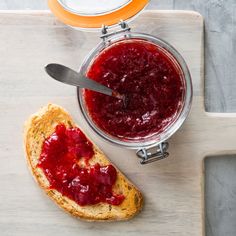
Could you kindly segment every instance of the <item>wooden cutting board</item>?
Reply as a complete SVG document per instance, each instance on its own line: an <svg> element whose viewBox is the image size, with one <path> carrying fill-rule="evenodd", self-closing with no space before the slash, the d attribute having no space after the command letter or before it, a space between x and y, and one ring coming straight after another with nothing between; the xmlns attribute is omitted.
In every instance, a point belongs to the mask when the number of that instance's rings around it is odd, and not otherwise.
<svg viewBox="0 0 236 236"><path fill-rule="evenodd" d="M133 31L138 31L153 34L171 43L184 57L189 67L192 76L194 91L193 106L189 117L182 128L170 139L170 155L167 159L144 166L140 165L134 151L120 148L111 145L99 139L87 125L79 112L75 89L49 79L43 68L46 63L57 62L68 65L77 70L85 55L99 42L99 33L90 33L80 32L60 24L49 12L0 12L0 19L0 122L1 126L0 139L0 155L1 159L0 172L0 229L1 235L58 235L123 235L152 235L171 236L175 235L198 236L204 233L203 224L203 193L202 188L203 178L203 158L207 155L222 153L233 153L235 149L236 127L236 119L235 114L218 114L206 113L204 109L203 82L204 67L203 30L203 19L198 13L182 11L145 11L136 18L130 25ZM22 137L23 124L30 114L49 102L52 102L63 106L71 113L76 121L122 171L140 188L144 195L145 203L143 210L138 216L127 222L101 223L88 223L70 217L53 204L36 185L27 168L23 152Z"/></svg>

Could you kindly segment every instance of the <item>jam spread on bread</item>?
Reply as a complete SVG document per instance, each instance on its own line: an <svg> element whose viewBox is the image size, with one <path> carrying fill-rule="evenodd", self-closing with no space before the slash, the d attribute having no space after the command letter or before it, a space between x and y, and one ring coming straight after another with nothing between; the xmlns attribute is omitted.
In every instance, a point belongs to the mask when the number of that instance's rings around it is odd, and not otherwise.
<svg viewBox="0 0 236 236"><path fill-rule="evenodd" d="M102 166L98 163L90 166L89 161L94 156L93 144L90 142L79 128L67 128L62 124L56 126L56 131L45 140L42 147L42 151L39 159L38 166L42 169L50 184L50 188L59 191L62 195L66 196L82 206L96 204L100 202L105 202L112 205L120 205L124 199L124 195L113 193L112 188L117 180L117 171L112 165ZM81 164L82 159L84 164Z"/></svg>
<svg viewBox="0 0 236 236"><path fill-rule="evenodd" d="M159 46L145 40L135 39L125 39L112 44L100 52L91 64L87 72L88 77L118 92L127 96L127 103L124 107L123 101L100 93L85 89L83 94L88 111L91 118L98 127L107 133L122 140L131 139L136 139L140 137L145 137L162 132L168 126L174 122L178 116L183 106L183 101L185 93L185 84L182 71L179 65L173 56L167 51Z"/></svg>

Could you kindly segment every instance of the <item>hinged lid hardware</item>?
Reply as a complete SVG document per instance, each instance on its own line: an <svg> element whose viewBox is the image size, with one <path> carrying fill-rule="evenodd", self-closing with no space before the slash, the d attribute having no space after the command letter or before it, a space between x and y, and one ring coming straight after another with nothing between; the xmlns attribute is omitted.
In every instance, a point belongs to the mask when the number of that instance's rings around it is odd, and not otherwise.
<svg viewBox="0 0 236 236"><path fill-rule="evenodd" d="M138 150L136 153L137 156L141 159L143 159L139 162L142 164L147 164L156 161L161 160L169 156L169 153L167 151L169 144L166 142L162 142L164 143L160 143L157 147L156 145L156 151L154 152L150 152L150 149L143 148Z"/></svg>
<svg viewBox="0 0 236 236"><path fill-rule="evenodd" d="M102 26L102 31L101 31L102 33L101 38L104 40L109 37L116 34L128 31L130 31L131 28L128 25L125 21L121 20L120 19L119 26L122 28L119 30L108 33L108 31L109 27L105 25Z"/></svg>

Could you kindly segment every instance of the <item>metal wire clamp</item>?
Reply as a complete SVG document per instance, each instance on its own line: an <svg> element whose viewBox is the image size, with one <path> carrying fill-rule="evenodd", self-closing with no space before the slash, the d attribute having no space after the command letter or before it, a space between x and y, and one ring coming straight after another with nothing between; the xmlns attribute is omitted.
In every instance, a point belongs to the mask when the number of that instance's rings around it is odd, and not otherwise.
<svg viewBox="0 0 236 236"><path fill-rule="evenodd" d="M143 164L147 164L156 161L164 159L168 157L169 155L169 153L167 151L169 144L166 142L162 142L164 143L161 143L157 146L155 147L156 151L155 152L151 152L150 149L143 148L138 150L136 153L137 157L141 159L140 163ZM152 149L154 149L153 147Z"/></svg>

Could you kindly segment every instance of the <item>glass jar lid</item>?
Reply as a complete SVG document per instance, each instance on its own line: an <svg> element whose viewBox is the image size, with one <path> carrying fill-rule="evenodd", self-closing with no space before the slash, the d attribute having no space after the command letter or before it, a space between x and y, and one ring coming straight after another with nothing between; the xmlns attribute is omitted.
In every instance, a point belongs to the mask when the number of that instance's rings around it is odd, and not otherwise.
<svg viewBox="0 0 236 236"><path fill-rule="evenodd" d="M123 7L130 2L132 1L130 0L118 0L114 1L108 0L98 0L100 1L94 0L79 1L75 0L58 0L62 7L68 11L76 14L83 15L92 16L106 14L117 10Z"/></svg>
<svg viewBox="0 0 236 236"><path fill-rule="evenodd" d="M62 22L73 27L88 29L101 29L102 25L111 26L116 25L122 20L129 20L140 12L147 4L150 0L118 0L114 1L108 0L88 0L84 1L70 0L48 0L49 7L55 16Z"/></svg>

